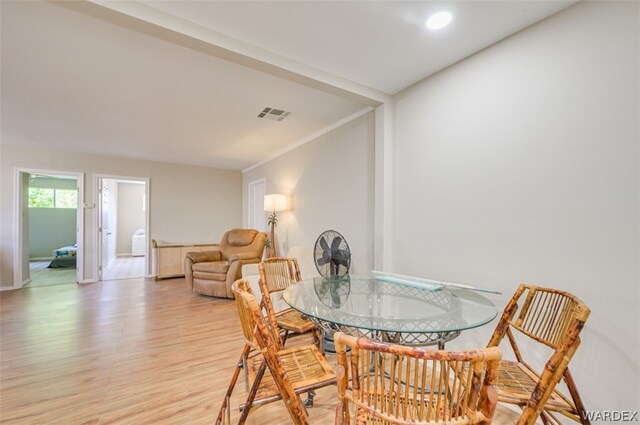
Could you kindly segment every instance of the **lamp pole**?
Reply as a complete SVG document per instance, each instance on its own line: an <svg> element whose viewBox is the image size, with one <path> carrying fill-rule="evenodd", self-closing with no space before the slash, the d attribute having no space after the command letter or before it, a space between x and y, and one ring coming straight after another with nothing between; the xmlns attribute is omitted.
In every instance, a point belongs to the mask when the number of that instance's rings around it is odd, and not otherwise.
<svg viewBox="0 0 640 425"><path fill-rule="evenodd" d="M264 211L272 211L268 219L268 224L271 226L270 233L269 257L276 257L275 229L278 220L277 211L285 211L287 208L287 204L286 195L282 194L269 194L264 196Z"/></svg>
<svg viewBox="0 0 640 425"><path fill-rule="evenodd" d="M277 213L274 209L269 217L268 221L270 225L270 238L269 257L274 258L272 257L276 257L275 234L275 227L277 224Z"/></svg>

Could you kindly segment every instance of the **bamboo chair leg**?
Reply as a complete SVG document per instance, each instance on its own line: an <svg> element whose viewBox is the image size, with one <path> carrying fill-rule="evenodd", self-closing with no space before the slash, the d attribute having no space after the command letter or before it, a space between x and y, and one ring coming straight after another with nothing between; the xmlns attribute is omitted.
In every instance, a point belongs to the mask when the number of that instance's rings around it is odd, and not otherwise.
<svg viewBox="0 0 640 425"><path fill-rule="evenodd" d="M508 338L510 344L518 362L523 363L523 358L520 351L514 336L509 327L506 330L506 334Z"/></svg>
<svg viewBox="0 0 640 425"><path fill-rule="evenodd" d="M308 411L306 408L305 404L301 399L300 395L296 394L297 401L302 405L302 409L304 414L304 418L299 418L299 417L294 420L299 421L303 424L304 424L308 423L307 419L309 415ZM287 409L290 410L290 408L288 404L287 405Z"/></svg>
<svg viewBox="0 0 640 425"><path fill-rule="evenodd" d="M318 349L323 356L325 355L324 346L324 336L323 331L319 328L314 328L316 329L312 330L316 345Z"/></svg>
<svg viewBox="0 0 640 425"><path fill-rule="evenodd" d="M222 405L218 416L216 421L216 425L222 425L223 417L225 410L229 410L229 401L239 376L240 370L244 364L244 360L251 348L247 343L245 346L238 362L235 369Z"/></svg>
<svg viewBox="0 0 640 425"><path fill-rule="evenodd" d="M285 330L285 332L282 339L282 347L284 347L287 340L289 334L289 330Z"/></svg>
<svg viewBox="0 0 640 425"><path fill-rule="evenodd" d="M242 425L245 423L249 413L253 405L253 402L267 366L266 362L263 358L261 365L256 374L254 382L250 390L243 408L242 409L241 416L238 422L238 425Z"/></svg>
<svg viewBox="0 0 640 425"><path fill-rule="evenodd" d="M344 405L343 401L339 401L337 407L336 405L335 418L335 425L345 425L344 419L344 415L343 411L344 409Z"/></svg>
<svg viewBox="0 0 640 425"><path fill-rule="evenodd" d="M540 417L543 423L543 425L550 425L550 423L547 417L547 415L543 410L540 415Z"/></svg>
<svg viewBox="0 0 640 425"><path fill-rule="evenodd" d="M572 375L567 367L563 375L570 394L574 402L578 416L579 416L583 425L591 425L590 421L587 417L585 413L585 408L574 381Z"/></svg>
<svg viewBox="0 0 640 425"><path fill-rule="evenodd" d="M249 383L248 370L247 365L248 367L247 356L249 354L245 354L242 358L242 366L241 366L244 372L244 376L245 390L247 393L249 390Z"/></svg>

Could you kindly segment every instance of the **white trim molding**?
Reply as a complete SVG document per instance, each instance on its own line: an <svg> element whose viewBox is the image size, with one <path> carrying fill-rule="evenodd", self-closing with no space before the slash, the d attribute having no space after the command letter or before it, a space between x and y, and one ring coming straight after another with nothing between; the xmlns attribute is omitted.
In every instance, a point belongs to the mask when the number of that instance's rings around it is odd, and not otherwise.
<svg viewBox="0 0 640 425"><path fill-rule="evenodd" d="M374 266L377 270L386 271L392 271L392 239L393 223L392 219L393 211L392 157L393 151L393 102L388 102L375 108L375 135L374 196Z"/></svg>
<svg viewBox="0 0 640 425"><path fill-rule="evenodd" d="M11 286L0 286L0 292L3 291L9 291L19 289L14 286L13 285Z"/></svg>

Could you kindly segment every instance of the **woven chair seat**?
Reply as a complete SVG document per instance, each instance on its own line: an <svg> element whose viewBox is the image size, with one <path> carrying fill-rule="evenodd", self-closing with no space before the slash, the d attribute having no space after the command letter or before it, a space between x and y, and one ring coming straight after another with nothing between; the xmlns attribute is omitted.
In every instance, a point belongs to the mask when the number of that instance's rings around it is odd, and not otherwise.
<svg viewBox="0 0 640 425"><path fill-rule="evenodd" d="M417 396L415 399L410 396L408 397L403 394L399 394L395 393L390 395L388 391L384 391L384 393L379 392L375 393L368 393L363 396L371 403L375 398L378 404L383 403L386 405L390 405L400 404L400 410L408 412L407 416L400 419L414 423L429 423L440 424L446 419L446 412L441 408L434 407L435 401L430 407L427 398L423 402L421 397ZM392 425L396 424L398 419L390 416L389 420L379 417L383 413L378 411L379 416L374 416L368 409L357 406L356 410L355 425ZM411 416L411 412L421 408L425 410L431 410L429 421L421 421ZM481 412L476 412L476 418L484 418ZM409 408L405 410L404 408L405 402ZM424 405L421 407L415 407L417 406ZM437 414L435 409L438 409Z"/></svg>
<svg viewBox="0 0 640 425"><path fill-rule="evenodd" d="M385 420L381 418L372 415L366 410L358 407L356 414L355 425L397 425L397 420ZM437 424L442 424L443 422L434 420L429 422L416 422L414 423ZM478 417L482 417L482 413L478 413Z"/></svg>
<svg viewBox="0 0 640 425"><path fill-rule="evenodd" d="M288 330L295 333L302 334L307 332L315 328L315 325L298 311L292 308L290 308L279 312L275 314L277 326L281 329Z"/></svg>
<svg viewBox="0 0 640 425"><path fill-rule="evenodd" d="M539 377L525 365L519 362L502 360L500 365L499 376L497 386L499 401L517 404L525 404L531 397L533 391L539 381ZM545 408L552 411L575 411L575 406L569 402L569 399L558 391L554 390L547 402Z"/></svg>
<svg viewBox="0 0 640 425"><path fill-rule="evenodd" d="M335 383L336 377L331 367L319 351L313 344L308 346L285 349L278 352L278 355L286 373L287 377L296 393L302 393L308 391L310 387L316 387ZM280 392L268 368L267 368L256 394L256 404L258 404L257 400L280 398ZM250 383L253 383L257 372L262 362L262 357L259 356L248 363L248 374Z"/></svg>

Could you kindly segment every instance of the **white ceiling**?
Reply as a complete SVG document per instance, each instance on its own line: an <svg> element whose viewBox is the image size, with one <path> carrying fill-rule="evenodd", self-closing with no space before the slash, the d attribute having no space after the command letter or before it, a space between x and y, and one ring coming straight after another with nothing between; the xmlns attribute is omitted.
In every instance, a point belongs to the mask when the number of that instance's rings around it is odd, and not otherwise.
<svg viewBox="0 0 640 425"><path fill-rule="evenodd" d="M109 15L76 11L74 7L45 2L21 2L1 1L1 61L2 143L21 143L52 148L234 169L245 168L310 137L377 102L353 95L342 86L339 90L327 85L327 75L386 93L394 93L574 3L570 1L379 2L277 2L271 1L249 2L122 2L104 3L106 8L139 7L164 15L159 31L140 31ZM228 61L226 56L173 40L177 30L166 17L177 17L182 33L198 38L203 28L249 47L242 52L257 52L246 60ZM453 25L435 34L422 27L428 13L446 8L454 13ZM292 110L293 114L282 122L262 120L255 117L266 105ZM261 63L298 64L280 73L264 69ZM325 76L322 84L313 84L318 75Z"/></svg>
<svg viewBox="0 0 640 425"><path fill-rule="evenodd" d="M171 1L146 0L147 5L273 52L389 94L394 94L436 72L569 6L577 1L388 1ZM428 30L424 24L429 15L443 10L450 11L454 17L450 26L438 31Z"/></svg>

